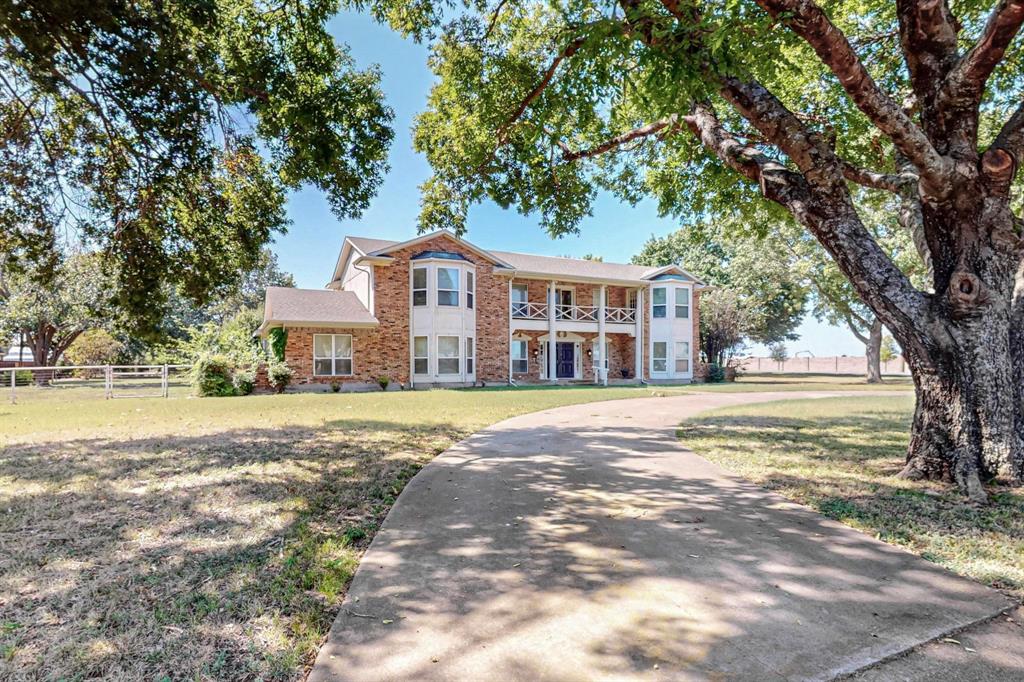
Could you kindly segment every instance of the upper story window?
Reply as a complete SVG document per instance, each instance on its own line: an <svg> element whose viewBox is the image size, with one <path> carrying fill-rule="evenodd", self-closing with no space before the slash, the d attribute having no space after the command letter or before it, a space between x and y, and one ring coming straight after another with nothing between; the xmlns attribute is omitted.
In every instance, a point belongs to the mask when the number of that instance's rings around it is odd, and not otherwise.
<svg viewBox="0 0 1024 682"><path fill-rule="evenodd" d="M688 288L680 287L675 288L675 317L678 319L688 319L690 315L690 292Z"/></svg>
<svg viewBox="0 0 1024 682"><path fill-rule="evenodd" d="M658 287L653 289L652 294L652 318L665 318L667 315L667 292L665 287Z"/></svg>
<svg viewBox="0 0 1024 682"><path fill-rule="evenodd" d="M632 289L627 292L627 302L626 307L633 310L637 309L637 298L638 294L636 289Z"/></svg>
<svg viewBox="0 0 1024 682"><path fill-rule="evenodd" d="M528 286L525 284L512 284L511 295L512 312L513 316L521 315L525 315L528 307Z"/></svg>
<svg viewBox="0 0 1024 682"><path fill-rule="evenodd" d="M459 283L460 277L458 268L437 267L437 304L440 306L459 306Z"/></svg>
<svg viewBox="0 0 1024 682"><path fill-rule="evenodd" d="M473 271L466 271L466 306L469 310L474 308L475 290L475 277Z"/></svg>
<svg viewBox="0 0 1024 682"><path fill-rule="evenodd" d="M413 306L427 306L427 268L423 267L413 268L413 283L412 287L413 293Z"/></svg>

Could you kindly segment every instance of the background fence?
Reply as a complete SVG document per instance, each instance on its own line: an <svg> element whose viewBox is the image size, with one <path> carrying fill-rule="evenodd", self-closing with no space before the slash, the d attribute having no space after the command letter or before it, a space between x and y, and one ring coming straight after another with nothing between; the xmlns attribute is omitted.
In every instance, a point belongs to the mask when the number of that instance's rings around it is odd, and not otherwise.
<svg viewBox="0 0 1024 682"><path fill-rule="evenodd" d="M867 357L847 356L831 356L829 357L796 357L780 362L769 357L751 357L740 359L738 365L742 372L755 373L773 373L863 375L867 370ZM882 364L882 375L902 375L909 376L910 372L901 356Z"/></svg>
<svg viewBox="0 0 1024 682"><path fill-rule="evenodd" d="M58 400L86 398L115 399L119 398L166 397L188 394L187 371L190 365L96 365L89 366L29 367L7 368L0 369L0 389L4 390L11 404L29 400Z"/></svg>

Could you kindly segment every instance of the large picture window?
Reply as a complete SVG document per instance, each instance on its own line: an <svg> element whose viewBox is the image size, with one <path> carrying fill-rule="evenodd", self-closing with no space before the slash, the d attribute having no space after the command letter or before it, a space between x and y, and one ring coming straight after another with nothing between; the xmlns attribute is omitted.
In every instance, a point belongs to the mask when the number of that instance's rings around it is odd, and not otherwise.
<svg viewBox="0 0 1024 682"><path fill-rule="evenodd" d="M459 374L459 352L460 338L457 336L437 336L438 354L438 375L444 375Z"/></svg>
<svg viewBox="0 0 1024 682"><path fill-rule="evenodd" d="M665 318L667 315L667 301L666 288L663 287L653 288L652 295L652 317L657 318Z"/></svg>
<svg viewBox="0 0 1024 682"><path fill-rule="evenodd" d="M652 372L663 373L667 372L667 342L658 342L653 342L652 361Z"/></svg>
<svg viewBox="0 0 1024 682"><path fill-rule="evenodd" d="M429 369L428 362L429 358L428 351L428 336L416 336L414 339L414 374L425 375L429 373Z"/></svg>
<svg viewBox="0 0 1024 682"><path fill-rule="evenodd" d="M314 360L314 376L349 376L353 375L352 352L352 336L345 334L332 335L328 334L315 334L313 346Z"/></svg>
<svg viewBox="0 0 1024 682"><path fill-rule="evenodd" d="M465 356L466 374L470 375L474 373L474 362L475 356L474 341L474 337L467 337L465 341L466 351Z"/></svg>
<svg viewBox="0 0 1024 682"><path fill-rule="evenodd" d="M675 317L679 319L688 319L690 315L690 292L688 288L679 287L675 289Z"/></svg>
<svg viewBox="0 0 1024 682"><path fill-rule="evenodd" d="M455 268L437 267L437 302L439 306L459 306L459 289L460 273L459 269Z"/></svg>
<svg viewBox="0 0 1024 682"><path fill-rule="evenodd" d="M413 282L412 286L413 296L413 306L427 306L427 268L413 268Z"/></svg>
<svg viewBox="0 0 1024 682"><path fill-rule="evenodd" d="M513 340L511 344L512 362L512 372L519 374L524 374L528 373L527 341L523 340Z"/></svg>
<svg viewBox="0 0 1024 682"><path fill-rule="evenodd" d="M675 347L675 373L685 373L689 371L690 367L690 346L689 342L676 342Z"/></svg>

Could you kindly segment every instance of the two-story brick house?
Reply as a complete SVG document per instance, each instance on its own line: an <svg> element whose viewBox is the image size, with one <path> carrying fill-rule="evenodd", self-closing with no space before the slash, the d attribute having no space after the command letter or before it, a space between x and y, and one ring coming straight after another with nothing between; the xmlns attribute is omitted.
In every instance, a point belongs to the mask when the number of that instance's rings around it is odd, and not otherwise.
<svg viewBox="0 0 1024 682"><path fill-rule="evenodd" d="M678 266L652 267L484 250L443 230L401 242L355 237L345 238L331 282L323 290L268 288L261 334L276 326L288 330L285 357L296 383L374 384L380 376L405 386L454 385L564 381L595 382L690 382L698 355L698 296L703 283Z"/></svg>

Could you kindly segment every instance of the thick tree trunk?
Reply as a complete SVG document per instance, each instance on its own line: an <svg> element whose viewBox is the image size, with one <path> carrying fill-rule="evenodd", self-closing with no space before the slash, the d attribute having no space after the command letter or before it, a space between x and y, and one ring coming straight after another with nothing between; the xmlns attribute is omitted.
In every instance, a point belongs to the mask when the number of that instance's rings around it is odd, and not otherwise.
<svg viewBox="0 0 1024 682"><path fill-rule="evenodd" d="M996 478L1013 483L1024 483L1024 405L1019 387L1022 363L1021 353L1011 345L1011 319L1004 313L989 309L983 317L971 319L968 324L949 323L951 332L942 351L926 358L913 353L906 355L915 383L917 401L906 465L901 475L913 479L943 480L953 482L972 500L985 501L984 482Z"/></svg>
<svg viewBox="0 0 1024 682"><path fill-rule="evenodd" d="M881 349L883 337L883 326L881 320L875 317L870 328L868 339L866 346L867 370L867 383L873 384L882 382L881 362Z"/></svg>

